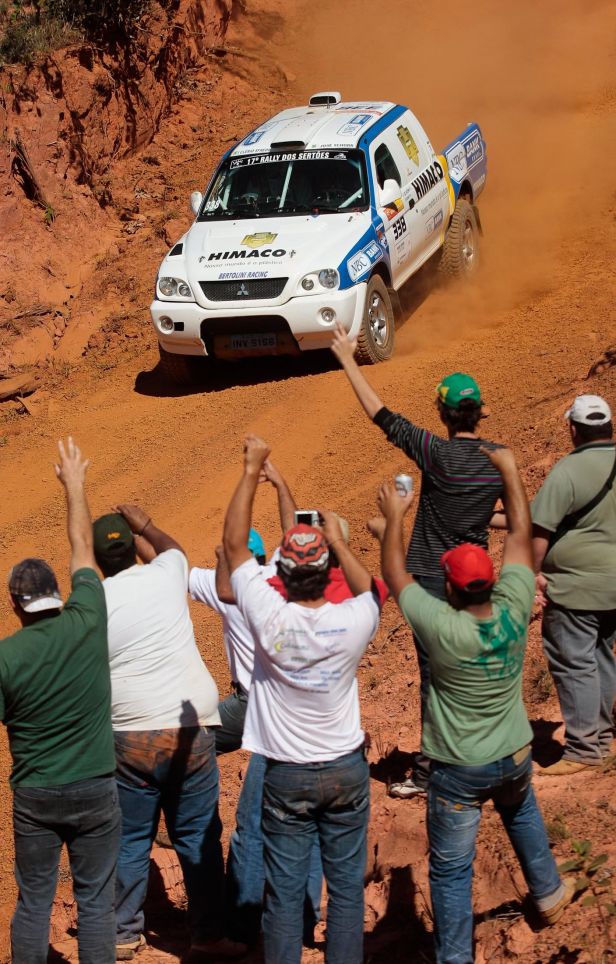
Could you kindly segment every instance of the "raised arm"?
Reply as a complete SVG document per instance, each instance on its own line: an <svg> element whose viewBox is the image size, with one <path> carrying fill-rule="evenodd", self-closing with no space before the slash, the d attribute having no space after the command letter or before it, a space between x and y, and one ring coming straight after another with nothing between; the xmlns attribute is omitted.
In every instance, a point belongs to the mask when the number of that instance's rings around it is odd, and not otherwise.
<svg viewBox="0 0 616 964"><path fill-rule="evenodd" d="M114 511L119 512L126 520L134 534L136 547L139 557L145 562L149 562L159 554L170 549L176 549L185 554L181 545L172 537L156 526L145 510L133 504L121 504L114 507Z"/></svg>
<svg viewBox="0 0 616 964"><path fill-rule="evenodd" d="M505 539L503 553L503 565L515 563L527 566L534 571L531 520L530 510L525 490L512 451L506 448L492 450L482 447L481 451L487 456L499 471L503 480L504 490L503 501L508 522L508 531Z"/></svg>
<svg viewBox="0 0 616 964"><path fill-rule="evenodd" d="M354 355L357 345L356 340L350 340L342 325L338 322L330 348L338 360L346 375L359 401L370 419L374 419L377 412L383 407L383 403L366 379L356 361Z"/></svg>
<svg viewBox="0 0 616 964"><path fill-rule="evenodd" d="M251 521L254 498L264 464L270 453L269 445L256 436L250 435L245 439L244 454L244 467L242 476L231 499L226 513L223 532L223 544L230 574L252 556L247 546Z"/></svg>
<svg viewBox="0 0 616 964"><path fill-rule="evenodd" d="M215 580L216 588L216 593L221 602L228 604L235 604L235 599L231 585L229 569L227 563L223 545L218 545L215 550L217 561Z"/></svg>
<svg viewBox="0 0 616 964"><path fill-rule="evenodd" d="M85 478L89 461L82 458L81 451L69 435L66 445L61 441L58 443L59 461L55 466L56 475L64 487L67 505L67 523L68 537L71 550L70 569L71 575L82 568L95 568L93 548L93 538L91 517L85 492Z"/></svg>
<svg viewBox="0 0 616 964"><path fill-rule="evenodd" d="M295 512L297 507L288 485L282 474L268 458L263 465L263 472L265 479L271 483L276 490L278 498L281 528L283 534L294 525L295 517Z"/></svg>
<svg viewBox="0 0 616 964"><path fill-rule="evenodd" d="M403 520L413 501L413 491L403 497L393 483L387 482L381 485L378 496L378 506L385 519L385 528L369 522L369 530L381 540L381 567L383 577L392 595L397 601L403 589L410 583L414 581L412 577L405 569L405 554L403 536Z"/></svg>
<svg viewBox="0 0 616 964"><path fill-rule="evenodd" d="M321 509L320 514L323 520L323 532L329 546L335 546L335 552L347 582L354 596L370 591L372 584L372 577L370 573L350 549L344 538L337 516L332 512Z"/></svg>

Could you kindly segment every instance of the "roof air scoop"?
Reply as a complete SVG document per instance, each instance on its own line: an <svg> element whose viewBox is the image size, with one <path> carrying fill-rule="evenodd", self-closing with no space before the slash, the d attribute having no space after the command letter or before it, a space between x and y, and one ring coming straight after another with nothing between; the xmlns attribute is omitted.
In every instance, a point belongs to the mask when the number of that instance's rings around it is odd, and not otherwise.
<svg viewBox="0 0 616 964"><path fill-rule="evenodd" d="M337 91L326 91L316 93L311 96L309 102L309 106L331 107L340 103L341 101L341 93Z"/></svg>

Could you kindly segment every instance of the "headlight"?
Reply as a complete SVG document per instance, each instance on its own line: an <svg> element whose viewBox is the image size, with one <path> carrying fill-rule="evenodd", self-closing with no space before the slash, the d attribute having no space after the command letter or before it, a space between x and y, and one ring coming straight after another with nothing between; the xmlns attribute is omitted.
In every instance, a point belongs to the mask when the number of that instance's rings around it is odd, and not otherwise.
<svg viewBox="0 0 616 964"><path fill-rule="evenodd" d="M167 298L179 297L180 298L193 299L193 293L188 283L182 279L167 277L162 277L158 279L158 288L160 293Z"/></svg>
<svg viewBox="0 0 616 964"><path fill-rule="evenodd" d="M331 289L338 287L339 281L339 277L338 272L334 269L325 269L320 271L318 277L320 283L324 288Z"/></svg>
<svg viewBox="0 0 616 964"><path fill-rule="evenodd" d="M299 286L299 294L310 293L318 293L318 288L330 290L337 288L340 281L338 272L334 269L325 269L312 272L301 279Z"/></svg>

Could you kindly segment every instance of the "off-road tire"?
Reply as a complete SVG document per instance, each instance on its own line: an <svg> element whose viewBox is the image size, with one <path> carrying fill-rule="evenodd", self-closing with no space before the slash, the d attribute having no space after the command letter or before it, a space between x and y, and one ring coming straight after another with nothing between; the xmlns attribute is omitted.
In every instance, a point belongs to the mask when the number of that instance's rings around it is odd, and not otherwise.
<svg viewBox="0 0 616 964"><path fill-rule="evenodd" d="M375 364L391 357L394 346L395 320L391 300L386 286L380 275L373 275L368 282L363 318L357 340L356 359L361 364Z"/></svg>
<svg viewBox="0 0 616 964"><path fill-rule="evenodd" d="M188 356L171 353L166 351L159 343L159 370L163 377L170 382L177 385L190 385L196 382L199 377L201 359L192 356Z"/></svg>
<svg viewBox="0 0 616 964"><path fill-rule="evenodd" d="M452 278L470 279L476 272L479 266L479 231L476 217L472 205L465 198L459 198L456 203L452 218L445 237L440 264L440 271L445 275Z"/></svg>

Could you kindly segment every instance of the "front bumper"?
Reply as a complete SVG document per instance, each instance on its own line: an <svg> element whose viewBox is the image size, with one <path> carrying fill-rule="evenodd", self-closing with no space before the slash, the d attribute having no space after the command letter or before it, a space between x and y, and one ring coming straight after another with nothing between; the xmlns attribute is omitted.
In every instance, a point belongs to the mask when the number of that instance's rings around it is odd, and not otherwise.
<svg viewBox="0 0 616 964"><path fill-rule="evenodd" d="M367 284L363 283L348 289L296 297L283 304L265 304L261 301L253 301L250 305L204 308L193 302L164 302L156 299L150 307L152 322L160 344L167 352L184 355L203 356L214 354L229 357L224 348L224 343L232 335L279 333L277 350L236 351L238 358L243 354L287 354L329 347L336 322L340 322L353 338L358 334L363 318ZM324 321L320 313L323 308L333 308L336 317L329 323ZM170 318L174 325L173 331L164 331L160 325L160 318Z"/></svg>

